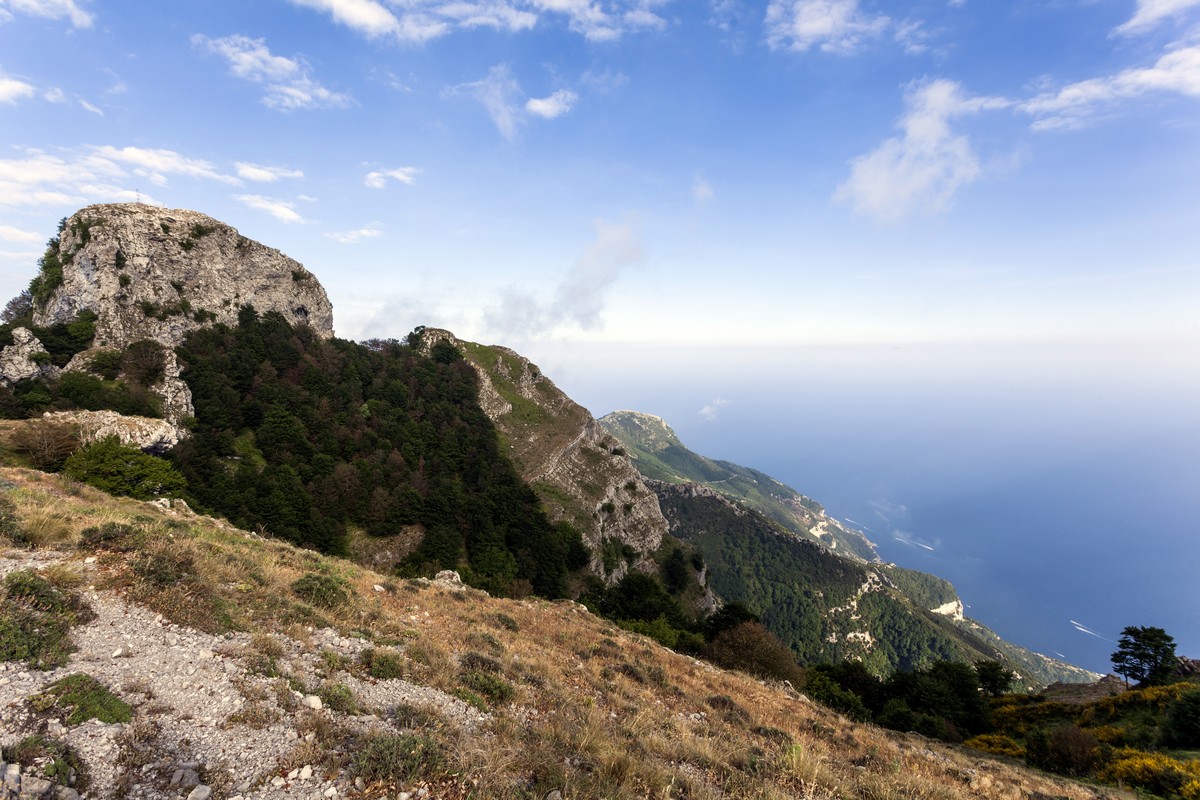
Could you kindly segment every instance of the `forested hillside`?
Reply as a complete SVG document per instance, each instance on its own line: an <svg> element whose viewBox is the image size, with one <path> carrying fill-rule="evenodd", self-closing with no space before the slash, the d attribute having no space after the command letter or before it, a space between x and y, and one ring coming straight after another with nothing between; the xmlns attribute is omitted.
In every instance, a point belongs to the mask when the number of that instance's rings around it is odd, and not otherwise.
<svg viewBox="0 0 1200 800"><path fill-rule="evenodd" d="M380 538L420 524L426 534L409 562L412 568L460 568L477 584L498 592L532 590L544 596L561 596L565 572L587 563L579 536L567 525L551 526L534 495L499 451L495 430L478 405L476 375L451 345L439 343L426 358L413 347L393 341L358 344L340 340L322 340L305 327L293 328L278 314L259 315L245 307L235 328L221 325L192 333L178 351L197 412L192 433L170 456L187 480L189 493L201 507L223 514L236 524L331 553L345 552L350 527Z"/></svg>

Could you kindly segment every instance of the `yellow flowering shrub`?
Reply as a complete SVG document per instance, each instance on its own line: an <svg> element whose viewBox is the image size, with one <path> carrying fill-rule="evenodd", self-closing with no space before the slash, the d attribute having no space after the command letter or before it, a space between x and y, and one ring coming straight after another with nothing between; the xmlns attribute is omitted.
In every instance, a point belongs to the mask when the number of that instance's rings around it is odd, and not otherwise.
<svg viewBox="0 0 1200 800"><path fill-rule="evenodd" d="M1025 748L1007 735L994 734L982 734L967 740L962 744L968 747L993 754L1021 758L1025 756Z"/></svg>
<svg viewBox="0 0 1200 800"><path fill-rule="evenodd" d="M1112 760L1096 774L1100 780L1148 790L1157 794L1168 795L1178 792L1200 780L1200 762L1185 762L1157 753L1148 753L1128 748L1122 748L1114 753Z"/></svg>

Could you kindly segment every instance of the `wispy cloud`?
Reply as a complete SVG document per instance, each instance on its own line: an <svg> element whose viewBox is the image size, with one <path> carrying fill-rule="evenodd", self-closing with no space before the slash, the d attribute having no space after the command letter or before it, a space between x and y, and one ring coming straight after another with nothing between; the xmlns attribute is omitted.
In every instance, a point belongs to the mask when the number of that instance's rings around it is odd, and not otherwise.
<svg viewBox="0 0 1200 800"><path fill-rule="evenodd" d="M35 232L26 231L7 225L0 224L0 241L23 243L40 243L43 236Z"/></svg>
<svg viewBox="0 0 1200 800"><path fill-rule="evenodd" d="M134 147L124 147L102 146L93 148L93 153L100 158L131 166L133 174L144 178L156 185L166 185L169 175L176 175L216 181L232 185L240 185L240 180L233 176L221 173L208 161L185 156L175 151L163 149L150 149Z"/></svg>
<svg viewBox="0 0 1200 800"><path fill-rule="evenodd" d="M716 200L716 194L714 189L710 182L701 175L696 175L693 180L691 192L693 200L698 204L706 204Z"/></svg>
<svg viewBox="0 0 1200 800"><path fill-rule="evenodd" d="M1171 50L1160 57L1153 66L1127 69L1113 75L1072 83L1054 92L1044 93L1017 105L1020 110L1037 118L1032 127L1036 130L1080 127L1098 115L1122 102L1153 93L1173 93L1200 98L1200 44Z"/></svg>
<svg viewBox="0 0 1200 800"><path fill-rule="evenodd" d="M244 194L235 196L236 200L253 209L263 211L281 222L289 224L305 222L304 218L295 210L295 203L275 198L266 197L261 195Z"/></svg>
<svg viewBox="0 0 1200 800"><path fill-rule="evenodd" d="M548 119L554 119L567 114L578 100L578 95L569 90L562 89L545 98L530 98L525 105L526 111L536 116Z"/></svg>
<svg viewBox="0 0 1200 800"><path fill-rule="evenodd" d="M894 540L906 545L932 552L936 552L936 547L928 543L924 540L918 538L909 532L901 530L893 530L892 535Z"/></svg>
<svg viewBox="0 0 1200 800"><path fill-rule="evenodd" d="M373 223L356 230L345 232L332 232L324 235L342 244L351 244L365 239L376 238L382 235L382 231Z"/></svg>
<svg viewBox="0 0 1200 800"><path fill-rule="evenodd" d="M771 0L767 8L765 23L767 44L773 48L782 48L802 52L814 47L829 53L849 54L858 51L868 42L884 35L891 23L891 19L885 15L867 12L861 9L857 0Z"/></svg>
<svg viewBox="0 0 1200 800"><path fill-rule="evenodd" d="M407 0L385 4L376 0L290 0L295 5L327 13L332 20L369 38L389 37L406 42L425 42L460 30L484 27L514 32L532 29L544 19L565 19L570 29L593 41L615 40L626 33L663 28L667 23L654 9L668 0L510 0Z"/></svg>
<svg viewBox="0 0 1200 800"><path fill-rule="evenodd" d="M290 179L303 178L304 171L275 166L266 166L243 162L235 162L235 168L238 176L244 180L269 183L284 179Z"/></svg>
<svg viewBox="0 0 1200 800"><path fill-rule="evenodd" d="M703 407L697 412L700 417L708 421L715 421L718 417L721 409L729 405L729 401L721 398L716 398Z"/></svg>
<svg viewBox="0 0 1200 800"><path fill-rule="evenodd" d="M1108 642L1112 642L1112 640L1097 633L1090 629L1086 626L1074 620L1069 620L1070 624L1078 631L1085 634L1101 639Z"/></svg>
<svg viewBox="0 0 1200 800"><path fill-rule="evenodd" d="M1169 18L1182 16L1187 10L1200 5L1200 0L1137 0L1137 6L1133 17L1115 29L1114 33L1121 35L1135 35L1144 33L1156 27Z"/></svg>
<svg viewBox="0 0 1200 800"><path fill-rule="evenodd" d="M369 172L364 178L364 184L370 188L381 189L385 188L389 180L391 180L408 185L413 185L419 170L411 165L397 168L380 170Z"/></svg>
<svg viewBox="0 0 1200 800"><path fill-rule="evenodd" d="M528 292L513 287L501 293L500 300L485 312L484 321L493 335L513 337L535 337L549 333L563 325L571 325L584 330L599 329L603 322L603 311L610 289L625 270L644 259L639 237L632 222L612 223L597 219L595 238L583 251L555 288L549 300L544 300Z"/></svg>
<svg viewBox="0 0 1200 800"><path fill-rule="evenodd" d="M69 19L74 28L88 28L92 26L94 19L93 15L85 10L74 0L0 0L0 21L2 21L4 10L8 9L13 13L22 13L52 19Z"/></svg>
<svg viewBox="0 0 1200 800"><path fill-rule="evenodd" d="M35 87L28 83L12 78L4 77L0 77L0 103L14 104L19 100L31 97L36 93Z"/></svg>
<svg viewBox="0 0 1200 800"><path fill-rule="evenodd" d="M262 102L271 109L287 111L346 107L352 103L352 97L328 89L313 79L308 66L301 58L294 59L272 54L263 39L254 39L238 34L215 40L197 33L191 40L193 45L224 58L235 76L264 86Z"/></svg>
<svg viewBox="0 0 1200 800"><path fill-rule="evenodd" d="M956 82L942 79L911 86L905 100L906 112L897 125L903 133L887 140L874 150L851 161L850 177L835 191L834 201L848 204L857 212L883 220L894 221L916 212L933 213L944 209L960 187L977 179L983 170L966 134L957 133L952 123L959 119L989 109L1010 107L1011 102L1002 98L966 96Z"/></svg>

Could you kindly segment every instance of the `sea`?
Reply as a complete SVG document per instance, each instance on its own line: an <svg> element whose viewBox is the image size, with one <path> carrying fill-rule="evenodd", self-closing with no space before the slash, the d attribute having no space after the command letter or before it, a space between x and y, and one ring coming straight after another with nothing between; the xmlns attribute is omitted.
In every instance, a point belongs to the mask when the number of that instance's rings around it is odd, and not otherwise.
<svg viewBox="0 0 1200 800"><path fill-rule="evenodd" d="M545 373L597 416L626 408L662 416L689 448L704 455L760 469L818 501L836 518L867 533L883 559L944 577L955 585L969 614L1010 641L1096 672L1109 672L1117 638L1125 626L1160 626L1176 639L1178 653L1200 659L1200 351L1161 343L851 346L529 345Z"/></svg>

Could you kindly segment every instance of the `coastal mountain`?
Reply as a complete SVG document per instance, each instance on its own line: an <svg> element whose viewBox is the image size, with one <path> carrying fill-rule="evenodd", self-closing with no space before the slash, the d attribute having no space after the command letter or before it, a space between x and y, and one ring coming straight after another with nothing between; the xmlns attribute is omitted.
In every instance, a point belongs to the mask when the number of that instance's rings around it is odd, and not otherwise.
<svg viewBox="0 0 1200 800"><path fill-rule="evenodd" d="M802 538L810 539L847 556L870 562L880 561L874 545L863 533L846 526L826 513L819 503L766 474L731 462L711 459L689 450L663 419L653 415L628 410L611 412L600 419L601 426L619 441L629 454L638 470L648 478L672 484L693 483L705 486L771 519Z"/></svg>

